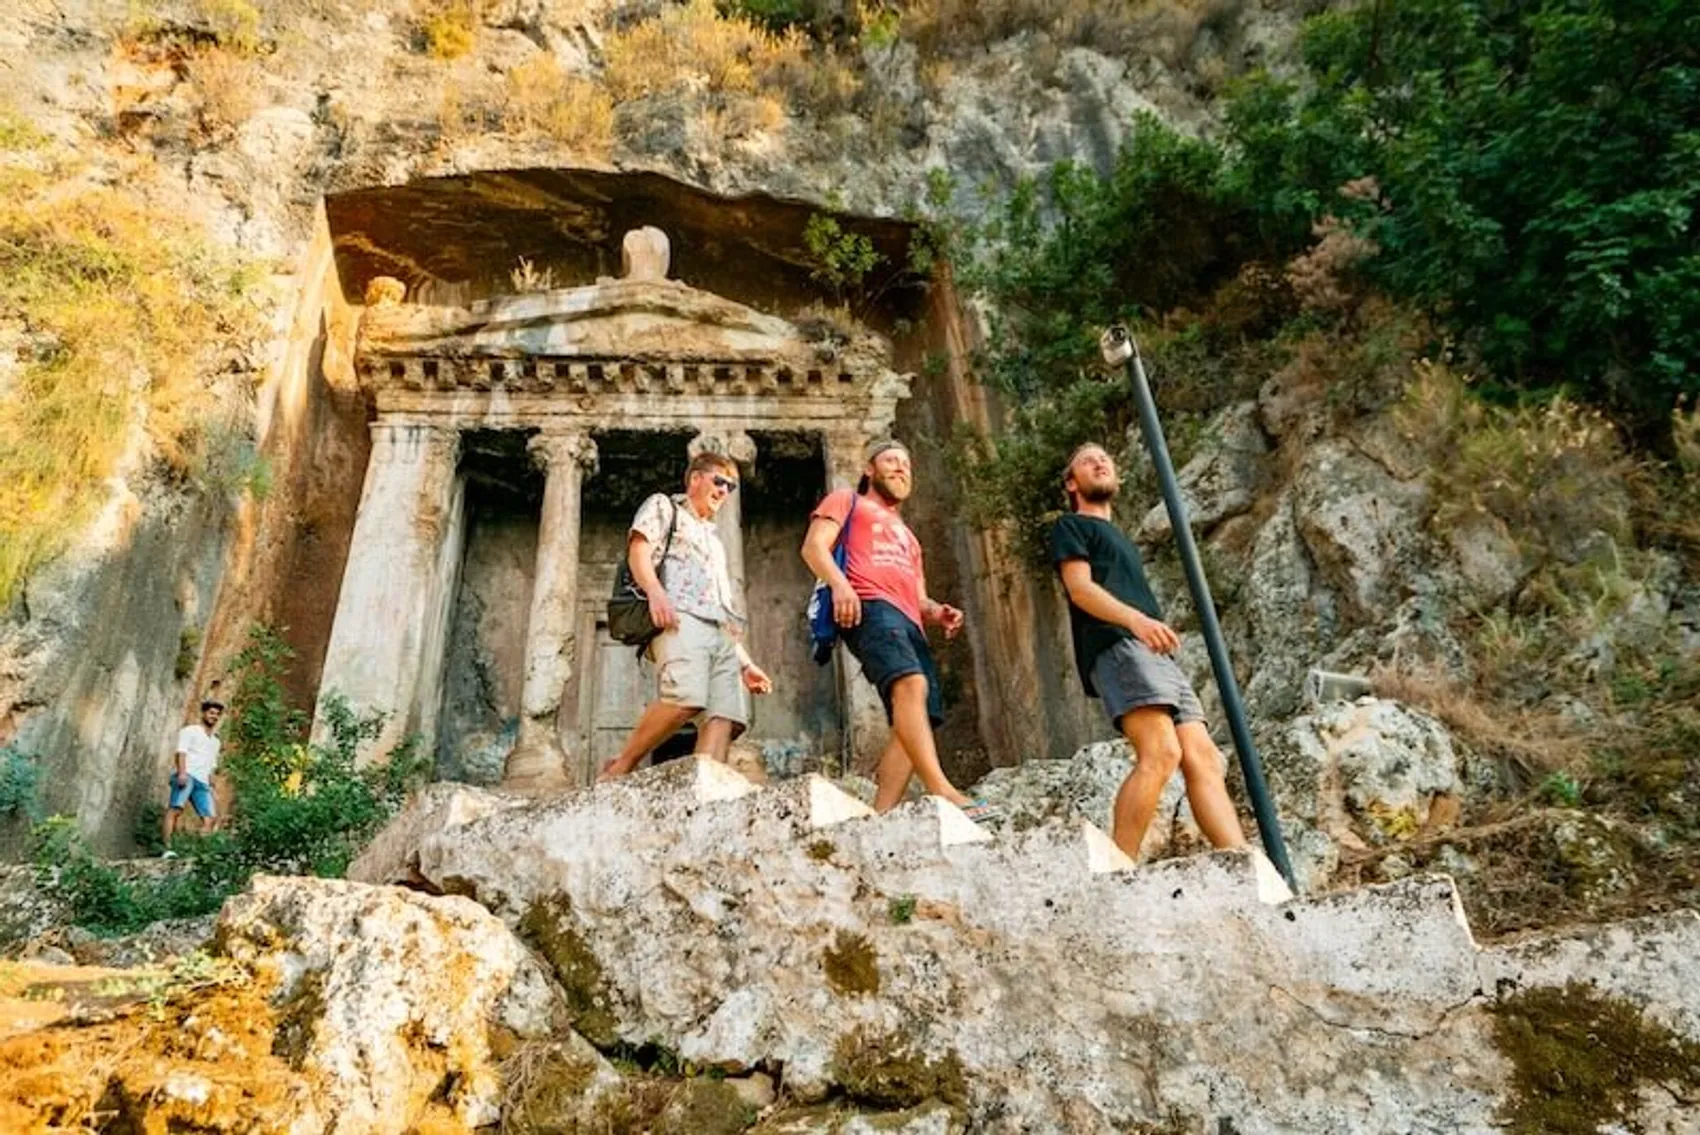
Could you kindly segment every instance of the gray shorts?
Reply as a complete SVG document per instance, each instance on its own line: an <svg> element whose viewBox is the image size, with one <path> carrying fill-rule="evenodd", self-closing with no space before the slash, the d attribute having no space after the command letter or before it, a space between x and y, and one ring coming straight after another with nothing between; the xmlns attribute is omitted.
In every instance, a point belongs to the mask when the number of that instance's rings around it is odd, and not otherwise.
<svg viewBox="0 0 1700 1135"><path fill-rule="evenodd" d="M1177 725L1204 720L1202 706L1187 676L1173 656L1159 654L1135 639L1124 639L1099 654L1092 667L1093 683L1114 725L1120 730L1120 719L1131 710L1148 706L1168 707Z"/></svg>
<svg viewBox="0 0 1700 1135"><path fill-rule="evenodd" d="M739 732L750 723L750 697L744 687L735 643L720 626L680 611L678 627L656 637L647 655L656 670L659 700L676 705L701 709L705 718L721 717L733 722Z"/></svg>

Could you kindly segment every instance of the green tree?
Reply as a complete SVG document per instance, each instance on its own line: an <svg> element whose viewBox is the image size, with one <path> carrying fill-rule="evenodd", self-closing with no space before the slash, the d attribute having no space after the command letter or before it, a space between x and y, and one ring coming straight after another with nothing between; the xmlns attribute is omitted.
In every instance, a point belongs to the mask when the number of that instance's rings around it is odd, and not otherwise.
<svg viewBox="0 0 1700 1135"><path fill-rule="evenodd" d="M1663 423L1679 393L1700 390L1700 26L1700 8L1684 0L1380 0L1311 20L1302 41L1309 79L1301 85L1256 79L1236 94L1227 122L1234 155L1229 181L1257 204L1259 231L1289 241L1320 214L1336 213L1381 248L1369 271L1387 289L1442 316L1479 354L1493 383L1525 391L1566 387L1650 427ZM1336 192L1344 183L1371 177L1378 192L1349 199Z"/></svg>

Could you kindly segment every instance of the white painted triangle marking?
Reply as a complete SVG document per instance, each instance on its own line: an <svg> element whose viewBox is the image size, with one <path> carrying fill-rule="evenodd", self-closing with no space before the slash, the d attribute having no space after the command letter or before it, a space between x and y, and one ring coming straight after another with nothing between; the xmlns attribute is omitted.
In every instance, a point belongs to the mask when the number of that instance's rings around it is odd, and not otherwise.
<svg viewBox="0 0 1700 1135"><path fill-rule="evenodd" d="M810 774L808 778L809 820L811 827L823 828L850 820L874 815L873 809L819 775Z"/></svg>
<svg viewBox="0 0 1700 1135"><path fill-rule="evenodd" d="M1080 824L1082 837L1086 848L1088 869L1093 875L1133 869L1136 863L1120 849L1107 834L1089 822L1082 820Z"/></svg>
<svg viewBox="0 0 1700 1135"><path fill-rule="evenodd" d="M756 785L734 769L711 758L699 757L694 759L696 763L695 779L695 792L700 803L734 800L759 790Z"/></svg>
<svg viewBox="0 0 1700 1135"><path fill-rule="evenodd" d="M971 819L958 807L939 797L929 796L927 800L935 807L939 825L940 845L946 847L993 840L991 834Z"/></svg>
<svg viewBox="0 0 1700 1135"><path fill-rule="evenodd" d="M1252 861L1257 888L1257 897L1260 902L1271 905L1289 901L1295 896L1279 872L1261 851L1250 849L1249 854Z"/></svg>

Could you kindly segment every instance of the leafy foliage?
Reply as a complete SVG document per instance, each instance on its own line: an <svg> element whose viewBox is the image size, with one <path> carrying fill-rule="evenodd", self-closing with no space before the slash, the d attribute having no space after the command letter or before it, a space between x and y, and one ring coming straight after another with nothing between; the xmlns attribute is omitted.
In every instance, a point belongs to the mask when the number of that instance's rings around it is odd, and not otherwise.
<svg viewBox="0 0 1700 1135"><path fill-rule="evenodd" d="M1482 3L1477 0L1413 0L1325 14L1309 22L1303 44L1310 82L1302 85L1262 78L1241 89L1229 115L1233 182L1254 200L1263 230L1289 242L1325 213L1336 213L1380 249L1368 270L1387 289L1442 315L1479 353L1493 377L1507 388L1541 390L1561 386L1655 425L1680 393L1700 390L1700 121L1700 11L1680 0L1539 0L1533 3ZM1348 200L1336 190L1367 176L1378 193Z"/></svg>
<svg viewBox="0 0 1700 1135"><path fill-rule="evenodd" d="M0 818L11 816L23 816L32 821L41 819L39 793L40 768L36 759L13 744L0 746Z"/></svg>
<svg viewBox="0 0 1700 1135"><path fill-rule="evenodd" d="M1386 379L1429 348L1421 336L1450 332L1454 356L1477 373L1472 396L1500 402L1565 393L1572 401L1544 410L1553 427L1607 430L1578 407L1605 408L1643 439L1667 442L1672 404L1700 390L1700 118L1700 13L1676 0L1541 0L1518 4L1417 0L1355 6L1311 19L1303 39L1307 76L1292 83L1261 75L1235 86L1219 139L1188 138L1151 117L1139 119L1106 174L1066 163L1016 188L952 249L963 285L986 302L990 330L979 373L1005 395L1014 419L1006 436L958 444L958 462L981 521L1013 521L1027 538L1041 531L1065 454L1084 439L1116 444L1128 418L1120 396L1086 389L1103 376L1094 340L1111 321L1135 323L1167 418L1214 409L1236 390L1221 364L1237 355L1268 373L1288 353L1323 379L1329 406L1368 410L1397 394ZM1538 464L1540 453L1500 454L1496 437L1482 436L1476 463Z"/></svg>
<svg viewBox="0 0 1700 1135"><path fill-rule="evenodd" d="M832 289L841 303L850 295L861 291L868 274L882 262L883 258L875 249L870 238L864 234L845 230L837 220L821 213L810 217L802 236L811 262L811 277Z"/></svg>
<svg viewBox="0 0 1700 1135"><path fill-rule="evenodd" d="M380 735L382 718L357 715L334 699L324 709L330 739L322 744L307 744L308 716L287 703L281 680L293 654L277 633L257 624L233 665L239 676L226 742L228 758L222 765L235 785L236 808L229 829L212 835L179 837L175 847L191 864L187 874L133 880L91 855L72 818L54 817L35 828L35 861L42 886L68 903L75 921L98 933L127 934L161 918L187 917L211 912L258 872L340 876L359 849L396 810L428 768L411 739L384 759L360 768L355 764L358 746Z"/></svg>
<svg viewBox="0 0 1700 1135"><path fill-rule="evenodd" d="M158 878L133 879L93 856L72 817L56 816L36 826L32 834L33 858L39 886L66 904L74 922L100 935L130 934L158 920L199 916L217 909L232 888L209 857L196 856L190 873Z"/></svg>

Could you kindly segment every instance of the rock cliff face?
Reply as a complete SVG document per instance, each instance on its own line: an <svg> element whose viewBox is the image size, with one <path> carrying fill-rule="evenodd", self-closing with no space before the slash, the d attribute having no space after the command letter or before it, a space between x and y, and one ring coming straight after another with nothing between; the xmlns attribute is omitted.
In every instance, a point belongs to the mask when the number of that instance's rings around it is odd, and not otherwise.
<svg viewBox="0 0 1700 1135"><path fill-rule="evenodd" d="M1647 1131L1700 1131L1690 1106L1700 1051L1700 1003L1686 974L1700 938L1692 912L1484 947L1474 942L1449 879L1432 875L1333 896L1295 899L1256 852L1215 853L1136 868L1091 824L1053 819L992 834L933 798L879 816L817 776L760 789L722 765L689 761L545 802L443 784L420 794L352 869L362 882L262 878L223 910L209 960L175 972L201 992L166 989L161 1020L178 1020L195 1044L157 1051L145 1009L128 1021L142 1036L108 1073L119 1112L138 1128L193 1114L201 1131L459 1131L497 1121L518 1131L1008 1131L1471 1132L1544 1130L1541 1109L1559 1098L1580 1132L1612 1120ZM68 1077L67 1037L92 1028L74 1015L0 1042L0 1065L28 1072L0 1095L15 1130L32 1131L92 1090ZM232 1043L221 999L248 999L252 1082L270 1103L259 1116L235 1093L244 1079L209 1062ZM87 991L70 972L43 978L76 1011Z"/></svg>
<svg viewBox="0 0 1700 1135"><path fill-rule="evenodd" d="M118 0L28 3L0 14L8 80L4 112L72 156L66 179L118 185L243 257L273 281L261 302L274 336L250 364L270 370L256 403L253 432L269 463L271 495L237 509L150 476L151 454L133 446L101 522L33 581L0 622L0 739L41 760L46 809L74 813L102 849L124 847L133 814L156 795L176 721L239 646L250 618L288 627L301 653L293 693L311 701L365 462L364 409L347 368L350 311L374 271L408 278L417 298L446 303L504 288L519 254L569 276L610 270L601 248L628 226L665 217L705 231L709 287L799 270L801 220L825 205L875 217L898 218L922 195L928 169L950 170L961 189L959 208L978 208L974 187L1003 186L1062 157L1107 162L1136 111L1155 109L1187 123L1207 119L1209 85L1256 62L1279 61L1298 14L1275 2L1233 6L1205 19L1151 23L1138 49L1118 58L1034 32L930 70L911 45L865 49L862 102L823 101L801 86L728 94L686 75L636 94L612 68L610 38L654 7L591 2L443 6L404 0L347 6L305 2L265 5L188 0L138 12ZM525 107L548 102L560 75L620 93L611 131L543 128ZM432 47L434 17L466 19L464 54ZM939 520L924 531L946 581L957 535ZM599 170L600 185L550 184L549 171ZM900 225L874 232L887 261L901 263ZM770 198L799 199L782 225L762 212ZM408 182L459 175L464 179L409 196ZM750 202L692 196L667 178ZM951 749L980 749L970 722ZM1085 737L1068 733L1049 755L1065 756ZM983 659L950 664L986 677ZM913 421L948 434L953 419ZM506 170L546 171L531 181L504 176Z"/></svg>

